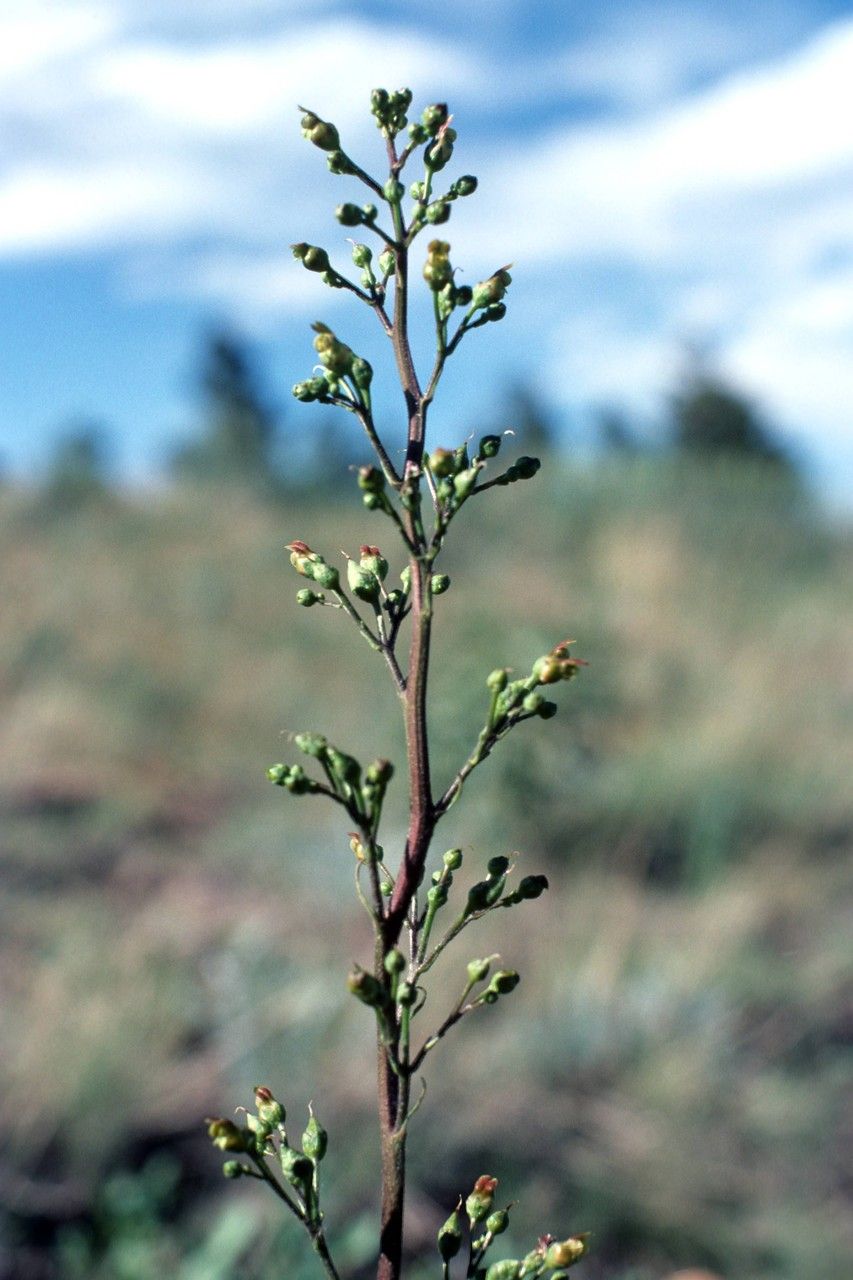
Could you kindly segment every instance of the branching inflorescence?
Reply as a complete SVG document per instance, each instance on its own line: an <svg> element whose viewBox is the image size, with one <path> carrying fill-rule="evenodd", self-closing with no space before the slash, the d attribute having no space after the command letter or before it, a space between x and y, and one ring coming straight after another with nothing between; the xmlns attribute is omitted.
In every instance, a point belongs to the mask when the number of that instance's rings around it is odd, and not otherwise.
<svg viewBox="0 0 853 1280"><path fill-rule="evenodd" d="M365 543L343 572L301 540L289 543L291 565L307 584L296 595L300 605L338 608L386 663L402 707L406 736L410 820L401 858L389 859L380 840L383 802L395 769L384 758L365 765L315 732L300 733L294 743L309 765L276 763L268 771L269 780L296 795L321 795L346 811L356 869L356 891L373 924L374 954L370 968L354 967L348 978L349 991L374 1013L377 1034L382 1188L377 1280L399 1280L402 1265L406 1143L410 1124L424 1093L412 1102L412 1080L451 1029L474 1012L513 992L520 976L493 956L469 961L460 982L460 995L443 1021L420 1034L427 998L425 978L447 946L483 916L537 898L549 885L544 875L527 875L512 887L510 857L495 856L455 908L450 908L454 875L462 865L462 850L450 849L430 874L427 861L437 826L461 794L468 778L510 731L526 720L551 718L558 709L542 690L574 677L583 664L563 641L535 661L525 678L515 679L502 667L486 677L484 723L471 753L441 792L433 790L426 713L431 634L437 599L450 587L450 579L436 568L450 528L465 503L485 492L534 477L540 460L523 455L500 471L501 436L485 434L472 452L467 444L425 452L426 418L447 361L471 331L504 318L511 275L505 266L473 286L457 283L446 240L429 240L422 272L433 307L436 355L425 383L415 367L408 335L411 249L425 230L448 223L454 202L475 193L477 178L464 174L440 191L439 177L452 158L456 136L445 104L427 106L418 122L408 123L411 91L374 90L370 105L386 147L387 179L375 180L343 150L337 127L303 108L303 136L326 153L330 172L358 179L370 190L371 202L339 204L335 214L342 227L362 228L377 240L378 257L366 243L355 243L350 256L360 275L354 280L336 270L324 248L302 242L293 246L294 256L331 288L347 290L374 312L393 349L406 410L405 457L384 444L373 415L371 366L322 322L314 325L319 371L292 389L297 400L340 406L357 417L375 453L377 463L361 467L357 477L365 508L388 519L408 558L398 586L388 587L389 563L378 546ZM284 1106L262 1085L255 1090L255 1110L241 1122L221 1118L208 1122L211 1141L230 1155L223 1169L227 1177L250 1176L264 1181L304 1225L328 1277L339 1277L325 1235L318 1174L328 1139L312 1112L298 1146L289 1141ZM545 1235L525 1257L488 1262L487 1254L509 1223L508 1208L494 1208L496 1179L483 1175L455 1208L437 1236L442 1280L465 1262L465 1276L485 1280L559 1279L586 1251L583 1235L559 1241ZM400 175L420 151L424 171L406 192ZM409 653L399 654L406 623Z"/></svg>

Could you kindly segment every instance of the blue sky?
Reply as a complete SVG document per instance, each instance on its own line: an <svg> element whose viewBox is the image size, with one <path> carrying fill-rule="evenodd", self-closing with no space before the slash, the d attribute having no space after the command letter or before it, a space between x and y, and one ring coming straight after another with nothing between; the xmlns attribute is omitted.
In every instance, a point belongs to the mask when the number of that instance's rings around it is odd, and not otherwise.
<svg viewBox="0 0 853 1280"><path fill-rule="evenodd" d="M457 206L447 232L464 279L472 282L511 259L515 265L509 317L463 345L435 426L449 438L498 408L508 377L528 376L571 428L581 435L595 405L621 405L651 424L691 342L706 348L721 371L757 399L832 497L853 502L853 9L838 3L520 3L516 0L312 0L180 0L0 0L0 460L22 474L41 466L58 434L80 418L101 420L114 432L117 465L132 478L154 474L178 434L191 432L196 408L193 372L203 330L227 322L251 336L279 395L312 367L309 322L323 316L379 364L382 344L366 320L292 261L286 246L295 239L320 240L346 262L345 232L330 218L334 204L355 194L300 137L294 103L304 102L341 123L347 147L369 167L381 154L365 100L373 84L411 84L418 101L449 100L460 134L457 171L479 175L479 194ZM300 409L284 405L293 430Z"/></svg>

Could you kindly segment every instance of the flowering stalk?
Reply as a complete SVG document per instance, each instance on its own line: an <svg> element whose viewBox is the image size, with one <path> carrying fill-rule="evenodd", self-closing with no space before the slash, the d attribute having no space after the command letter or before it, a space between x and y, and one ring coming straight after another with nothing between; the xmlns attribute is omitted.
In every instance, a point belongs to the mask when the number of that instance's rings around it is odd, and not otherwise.
<svg viewBox="0 0 853 1280"><path fill-rule="evenodd" d="M485 435L472 453L466 444L425 452L427 417L447 362L471 331L504 318L511 274L504 266L473 287L457 283L448 241L430 239L422 271L435 321L436 348L430 375L421 382L408 337L412 245L427 228L448 223L455 202L474 193L478 180L463 174L439 192L440 176L452 158L456 136L445 104L433 104L409 124L410 91L378 90L371 97L372 111L385 144L386 178L374 179L344 151L337 127L303 108L303 135L326 154L330 171L359 180L372 194L368 204L342 203L335 211L339 224L364 228L382 246L377 261L369 244L356 243L350 256L361 275L354 281L334 267L326 249L302 242L293 246L294 257L332 289L345 289L373 311L392 346L405 409L405 448L387 446L376 427L371 396L372 366L323 323L313 325L320 371L293 387L297 400L340 406L359 419L378 463L357 472L365 508L385 516L407 555L399 586L388 587L389 562L377 544L364 543L357 559L346 556L346 588L339 569L301 539L287 544L293 569L308 582L296 595L300 605L339 609L387 664L405 724L409 807L406 841L393 871L379 841L384 798L395 769L387 759L363 764L313 731L296 735L295 745L314 766L275 764L268 771L269 780L296 795L320 795L345 809L356 863L356 890L373 926L374 953L371 969L355 966L348 978L349 991L374 1013L377 1035L379 1124L382 1178L376 1280L400 1280L403 1260L403 1218L408 1130L423 1094L412 1103L412 1078L460 1021L510 995L520 980L514 969L494 968L497 956L469 961L456 1004L430 1032L419 1033L427 996L424 978L447 947L485 915L537 898L549 885L542 875L526 876L513 888L511 859L502 854L488 859L484 877L471 885L442 929L441 920L463 860L461 849L447 850L422 893L435 830L474 773L506 735L526 720L551 718L558 708L540 690L574 677L583 664L563 641L535 661L526 677L514 679L500 667L485 680L488 697L484 723L472 753L437 793L431 777L427 709L431 638L438 599L452 584L436 567L453 521L470 497L536 476L540 461L523 455L497 474L490 470L503 445L500 436ZM256 1110L243 1125L222 1118L209 1122L210 1139L223 1150L248 1157L226 1161L225 1175L263 1179L304 1225L328 1277L338 1280L321 1212L319 1170L328 1140L312 1113L298 1147L287 1138L284 1108L263 1085L256 1090ZM489 1280L559 1279L586 1251L583 1236L559 1242L547 1235L522 1259L501 1259L486 1266L486 1255L508 1224L509 1208L494 1208L495 1178L483 1174L438 1233L438 1251L444 1280L468 1235L467 1277ZM400 176L419 151L424 169L407 193ZM407 658L399 654L404 625L409 627Z"/></svg>

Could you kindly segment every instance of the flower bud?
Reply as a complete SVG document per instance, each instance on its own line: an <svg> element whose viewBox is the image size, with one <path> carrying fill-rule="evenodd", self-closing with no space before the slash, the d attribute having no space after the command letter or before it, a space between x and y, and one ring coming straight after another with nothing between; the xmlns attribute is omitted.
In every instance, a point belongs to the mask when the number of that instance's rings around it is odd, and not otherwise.
<svg viewBox="0 0 853 1280"><path fill-rule="evenodd" d="M500 877L505 875L509 867L509 859L504 855L498 855L491 858L487 864L487 871L490 878Z"/></svg>
<svg viewBox="0 0 853 1280"><path fill-rule="evenodd" d="M369 1007L377 1008L385 1004L385 993L383 987L374 976L357 965L349 974L347 980L347 986L350 992Z"/></svg>
<svg viewBox="0 0 853 1280"><path fill-rule="evenodd" d="M291 246L294 258L302 262L306 269L316 272L324 272L330 269L330 262L325 249L302 242Z"/></svg>
<svg viewBox="0 0 853 1280"><path fill-rule="evenodd" d="M517 1280L521 1275L521 1263L516 1260L507 1259L498 1261L490 1265L485 1274L484 1280Z"/></svg>
<svg viewBox="0 0 853 1280"><path fill-rule="evenodd" d="M238 1160L229 1160L223 1163L222 1169L223 1175L229 1179L236 1179L242 1176L244 1172L244 1167Z"/></svg>
<svg viewBox="0 0 853 1280"><path fill-rule="evenodd" d="M523 710L530 714L538 713L545 700L542 694L534 691L530 693L523 699L522 706Z"/></svg>
<svg viewBox="0 0 853 1280"><path fill-rule="evenodd" d="M437 173L444 168L452 157L454 144L457 136L455 130L445 125L439 132L433 145L427 148L424 158L426 166Z"/></svg>
<svg viewBox="0 0 853 1280"><path fill-rule="evenodd" d="M492 1211L495 1191L499 1180L488 1175L484 1175L478 1178L471 1193L465 1201L465 1209L471 1224L480 1222L487 1218Z"/></svg>
<svg viewBox="0 0 853 1280"><path fill-rule="evenodd" d="M398 985L397 992L397 1003L403 1008L411 1008L414 1004L417 998L417 991L414 985L408 982L404 981Z"/></svg>
<svg viewBox="0 0 853 1280"><path fill-rule="evenodd" d="M532 673L539 684L546 685L558 682L562 679L562 666L560 660L549 654L541 657L533 664Z"/></svg>
<svg viewBox="0 0 853 1280"><path fill-rule="evenodd" d="M471 467L458 473L454 478L454 491L457 498L461 501L468 497L473 491L476 485L478 474L478 467Z"/></svg>
<svg viewBox="0 0 853 1280"><path fill-rule="evenodd" d="M434 135L438 130L448 119L448 111L447 104L443 103L438 103L427 106L423 111L421 117L421 121L424 128L430 135Z"/></svg>
<svg viewBox="0 0 853 1280"><path fill-rule="evenodd" d="M381 493L385 487L385 479L383 474L380 469L374 466L365 465L359 468L357 478L358 486L364 491L368 493Z"/></svg>
<svg viewBox="0 0 853 1280"><path fill-rule="evenodd" d="M363 393L367 393L373 378L373 371L372 367L368 361L361 357L356 357L353 361L351 370L354 384L359 391Z"/></svg>
<svg viewBox="0 0 853 1280"><path fill-rule="evenodd" d="M506 688L508 677L507 669L494 669L486 679L486 685L489 691L493 693L500 693Z"/></svg>
<svg viewBox="0 0 853 1280"><path fill-rule="evenodd" d="M423 144L429 136L427 131L421 123L417 122L412 122L408 128L408 134L411 142L417 145Z"/></svg>
<svg viewBox="0 0 853 1280"><path fill-rule="evenodd" d="M493 458L499 453L502 441L500 436L496 435L486 435L481 438L478 448L478 456L484 458Z"/></svg>
<svg viewBox="0 0 853 1280"><path fill-rule="evenodd" d="M235 1151L240 1152L248 1150L249 1136L231 1120L226 1118L208 1119L208 1135L215 1146L224 1151Z"/></svg>
<svg viewBox="0 0 853 1280"><path fill-rule="evenodd" d="M321 1162L327 1152L328 1138L327 1132L317 1120L309 1104L309 1119L302 1136L302 1150L312 1161Z"/></svg>
<svg viewBox="0 0 853 1280"><path fill-rule="evenodd" d="M328 747L327 739L322 735L309 732L304 732L296 735L294 741L297 748L305 754L314 758L321 758L325 757Z"/></svg>
<svg viewBox="0 0 853 1280"><path fill-rule="evenodd" d="M296 597L297 603L305 607L311 607L318 603L324 603L324 596L315 592L309 588L303 588L298 591Z"/></svg>
<svg viewBox="0 0 853 1280"><path fill-rule="evenodd" d="M501 302L511 281L511 277L507 268L501 268L488 278L474 286L472 304L475 309L481 309Z"/></svg>
<svg viewBox="0 0 853 1280"><path fill-rule="evenodd" d="M543 875L531 875L523 878L520 882L516 891L518 898L532 900L537 898L550 887L547 877Z"/></svg>
<svg viewBox="0 0 853 1280"><path fill-rule="evenodd" d="M437 1243L439 1254L444 1262L448 1262L457 1255L461 1247L462 1241L462 1221L457 1207L445 1222L438 1232Z"/></svg>
<svg viewBox="0 0 853 1280"><path fill-rule="evenodd" d="M337 206L335 212L335 216L339 223L344 226L353 227L361 224L363 220L362 210L356 205L350 202L346 202Z"/></svg>
<svg viewBox="0 0 853 1280"><path fill-rule="evenodd" d="M269 767L266 771L267 778L276 785L283 786L288 775L289 771L289 767L282 763L278 763Z"/></svg>
<svg viewBox="0 0 853 1280"><path fill-rule="evenodd" d="M384 787L392 779L394 772L394 766L388 759L378 759L370 764L366 771L366 775L367 779Z"/></svg>
<svg viewBox="0 0 853 1280"><path fill-rule="evenodd" d="M432 595L440 595L447 591L451 584L451 580L449 576L445 574L437 574L431 576L430 584L430 588Z"/></svg>
<svg viewBox="0 0 853 1280"><path fill-rule="evenodd" d="M433 475L442 478L452 476L455 471L455 461L453 451L442 448L437 448L429 455L428 464Z"/></svg>
<svg viewBox="0 0 853 1280"><path fill-rule="evenodd" d="M351 175L356 173L354 165L342 150L337 149L329 152L327 156L327 165L331 173L338 175Z"/></svg>
<svg viewBox="0 0 853 1280"><path fill-rule="evenodd" d="M476 177L472 175L462 175L453 185L453 190L458 197L466 197L475 192L478 185L478 181Z"/></svg>
<svg viewBox="0 0 853 1280"><path fill-rule="evenodd" d="M324 121L311 111L306 111L301 120L303 136L321 149L327 151L333 151L339 148L340 142L337 128L330 122Z"/></svg>
<svg viewBox="0 0 853 1280"><path fill-rule="evenodd" d="M376 493L369 492L364 494L362 500L364 505L368 510L373 511L381 508L383 504L380 495Z"/></svg>
<svg viewBox="0 0 853 1280"><path fill-rule="evenodd" d="M409 565L406 565L401 571L399 576L404 590L407 595L411 590L411 569Z"/></svg>
<svg viewBox="0 0 853 1280"><path fill-rule="evenodd" d="M339 583L339 573L336 567L326 564L324 560L314 564L313 575L314 581L321 587L327 590L337 590Z"/></svg>
<svg viewBox="0 0 853 1280"><path fill-rule="evenodd" d="M275 1099L270 1089L265 1086L256 1086L254 1092L256 1107L259 1120L265 1125L274 1128L284 1123L285 1119L285 1109L282 1104Z"/></svg>
<svg viewBox="0 0 853 1280"><path fill-rule="evenodd" d="M467 966L467 971L468 977L472 984L483 982L488 975L491 965L491 958L484 958L482 959L474 959L469 962Z"/></svg>
<svg viewBox="0 0 853 1280"><path fill-rule="evenodd" d="M387 90L383 88L371 90L371 111L377 118L382 117L387 113L390 101L390 96Z"/></svg>
<svg viewBox="0 0 853 1280"><path fill-rule="evenodd" d="M563 1267L570 1267L582 1258L587 1251L587 1238L586 1234L571 1237L564 1241L551 1243L545 1255L545 1266L550 1268Z"/></svg>
<svg viewBox="0 0 853 1280"><path fill-rule="evenodd" d="M383 276L389 276L393 273L395 265L395 260L394 255L391 249L387 248L381 252L378 261L380 271Z"/></svg>
<svg viewBox="0 0 853 1280"><path fill-rule="evenodd" d="M470 285L460 285L456 287L455 296L455 305L459 307L466 307L470 305L473 295L473 291Z"/></svg>
<svg viewBox="0 0 853 1280"><path fill-rule="evenodd" d="M396 588L388 592L385 603L385 606L388 610L392 614L402 608L405 602L405 595L403 591Z"/></svg>
<svg viewBox="0 0 853 1280"><path fill-rule="evenodd" d="M378 547L365 544L360 547L360 554L359 567L374 575L382 582L387 577L388 569L388 562L382 555Z"/></svg>
<svg viewBox="0 0 853 1280"><path fill-rule="evenodd" d="M438 292L452 281L453 273L449 257L450 247L449 243L438 240L432 240L427 247L427 259L423 269L423 277L434 292Z"/></svg>
<svg viewBox="0 0 853 1280"><path fill-rule="evenodd" d="M372 260L372 250L365 244L358 243L353 246L352 255L352 260L355 266L361 269L366 269L370 264Z"/></svg>
<svg viewBox="0 0 853 1280"><path fill-rule="evenodd" d="M538 716L544 720L552 718L557 714L558 708L557 704L551 701L544 701L538 709Z"/></svg>
<svg viewBox="0 0 853 1280"><path fill-rule="evenodd" d="M374 603L380 598L380 583L375 573L364 569L355 561L348 559L347 566L347 576L350 589L357 597L367 602Z"/></svg>
<svg viewBox="0 0 853 1280"><path fill-rule="evenodd" d="M406 960L402 953L396 948L392 948L385 957L384 962L384 968L389 975L400 974L406 968Z"/></svg>
<svg viewBox="0 0 853 1280"><path fill-rule="evenodd" d="M426 221L432 225L440 225L448 221L451 213L450 206L446 201L436 201L427 206L424 214Z"/></svg>
<svg viewBox="0 0 853 1280"><path fill-rule="evenodd" d="M520 976L516 971L508 970L499 970L493 976L490 983L489 990L498 996L511 993L517 986L520 981Z"/></svg>
<svg viewBox="0 0 853 1280"><path fill-rule="evenodd" d="M448 887L445 881L434 885L427 891L427 899L429 907L434 911L442 907L447 903L448 897Z"/></svg>
<svg viewBox="0 0 853 1280"><path fill-rule="evenodd" d="M405 189L402 183L398 179L391 177L386 182L383 188L383 195L386 201L391 204L395 204L400 202L405 194Z"/></svg>
<svg viewBox="0 0 853 1280"><path fill-rule="evenodd" d="M503 887L503 877L499 879L477 882L469 890L464 913L467 916L486 909L494 904L500 897Z"/></svg>
<svg viewBox="0 0 853 1280"><path fill-rule="evenodd" d="M451 871L457 870L461 867L463 860L462 850L458 848L454 848L445 852L443 856L443 863L446 868Z"/></svg>

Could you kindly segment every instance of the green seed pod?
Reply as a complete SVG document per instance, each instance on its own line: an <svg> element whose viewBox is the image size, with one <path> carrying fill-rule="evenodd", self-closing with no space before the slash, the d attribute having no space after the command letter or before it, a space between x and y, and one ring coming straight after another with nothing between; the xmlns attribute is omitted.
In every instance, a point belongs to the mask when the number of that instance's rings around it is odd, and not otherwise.
<svg viewBox="0 0 853 1280"><path fill-rule="evenodd" d="M352 227L362 224L363 218L362 210L356 205L350 202L345 202L336 207L335 213L335 217L341 225Z"/></svg>
<svg viewBox="0 0 853 1280"><path fill-rule="evenodd" d="M478 983L484 981L488 975L491 965L491 961L488 957L483 959L474 959L469 962L467 966L467 972L469 979L472 983Z"/></svg>
<svg viewBox="0 0 853 1280"><path fill-rule="evenodd" d="M322 735L310 732L304 732L296 735L294 741L297 748L305 754L311 757L320 759L326 756L328 745L327 739Z"/></svg>
<svg viewBox="0 0 853 1280"><path fill-rule="evenodd" d="M532 900L537 898L550 887L547 877L543 875L531 875L522 878L518 886L517 893L519 898Z"/></svg>
<svg viewBox="0 0 853 1280"><path fill-rule="evenodd" d="M463 1234L461 1217L457 1209L452 1213L439 1230L437 1237L438 1252L444 1262L448 1262L457 1255L461 1247Z"/></svg>
<svg viewBox="0 0 853 1280"><path fill-rule="evenodd" d="M424 159L426 166L434 172L439 172L446 166L453 154L453 148L457 135L455 130L449 127L444 127L435 143L426 150Z"/></svg>
<svg viewBox="0 0 853 1280"><path fill-rule="evenodd" d="M395 260L393 252L387 248L380 254L378 261L380 271L383 276L389 276L393 273L395 265Z"/></svg>
<svg viewBox="0 0 853 1280"><path fill-rule="evenodd" d="M507 311L505 303L500 303L488 307L485 313L487 321L492 322L496 322L505 318Z"/></svg>
<svg viewBox="0 0 853 1280"><path fill-rule="evenodd" d="M514 469L517 473L520 479L529 479L536 475L541 466L541 461L537 458L524 455L517 459L514 465Z"/></svg>
<svg viewBox="0 0 853 1280"><path fill-rule="evenodd" d="M369 510L373 511L381 508L383 504L380 495L376 493L368 492L363 495L363 505Z"/></svg>
<svg viewBox="0 0 853 1280"><path fill-rule="evenodd" d="M244 1166L235 1160L229 1160L223 1163L222 1169L223 1175L229 1179L237 1179L244 1175Z"/></svg>
<svg viewBox="0 0 853 1280"><path fill-rule="evenodd" d="M357 597L368 602L373 603L379 599L380 593L380 581L374 573L364 569L355 561L348 559L347 566L347 576L350 589Z"/></svg>
<svg viewBox="0 0 853 1280"><path fill-rule="evenodd" d="M254 1095L258 1117L262 1124L272 1129L284 1123L286 1117L283 1105L275 1099L270 1089L265 1086L255 1086Z"/></svg>
<svg viewBox="0 0 853 1280"><path fill-rule="evenodd" d="M336 590L339 585L339 571L333 566L328 565L324 561L314 565L313 578L317 585L326 590Z"/></svg>
<svg viewBox="0 0 853 1280"><path fill-rule="evenodd" d="M496 855L489 860L487 864L487 870L490 878L501 877L505 875L509 867L509 859L504 855Z"/></svg>
<svg viewBox="0 0 853 1280"><path fill-rule="evenodd" d="M352 260L355 266L361 269L366 269L372 261L372 251L368 245L358 243L353 246L352 253Z"/></svg>
<svg viewBox="0 0 853 1280"><path fill-rule="evenodd" d="M463 858L462 850L458 848L454 848L445 852L443 856L443 861L444 865L448 870L453 871L457 870L462 866Z"/></svg>
<svg viewBox="0 0 853 1280"><path fill-rule="evenodd" d="M291 246L294 257L302 262L306 269L316 272L324 272L330 270L330 262L326 250L318 246L302 243Z"/></svg>
<svg viewBox="0 0 853 1280"><path fill-rule="evenodd" d="M388 759L378 759L370 764L366 771L366 776L368 780L384 787L392 779L394 772L394 766Z"/></svg>
<svg viewBox="0 0 853 1280"><path fill-rule="evenodd" d="M429 905L433 910L437 910L447 904L448 897L448 888L445 882L433 885L427 892L427 900Z"/></svg>
<svg viewBox="0 0 853 1280"><path fill-rule="evenodd" d="M403 607L405 600L405 595L401 589L393 589L387 595L385 602L385 606L389 613L393 614Z"/></svg>
<svg viewBox="0 0 853 1280"><path fill-rule="evenodd" d="M417 990L413 985L403 980L398 986L397 991L397 1002L401 1008L411 1008L414 1004L417 998Z"/></svg>
<svg viewBox="0 0 853 1280"><path fill-rule="evenodd" d="M472 1224L484 1221L492 1211L494 1198L494 1193L498 1183L497 1179L488 1175L483 1175L477 1179L471 1193L465 1201L465 1207L469 1220Z"/></svg>
<svg viewBox="0 0 853 1280"><path fill-rule="evenodd" d="M496 1236L505 1232L509 1224L509 1214L507 1209L501 1209L491 1214L486 1221L486 1229L492 1236Z"/></svg>
<svg viewBox="0 0 853 1280"><path fill-rule="evenodd" d="M542 694L538 692L530 692L523 700L522 707L525 712L535 714L539 711L545 700Z"/></svg>
<svg viewBox="0 0 853 1280"><path fill-rule="evenodd" d="M326 1153L328 1145L328 1133L317 1120L309 1104L309 1119L302 1136L302 1149L305 1155L313 1161L318 1162L322 1161Z"/></svg>
<svg viewBox="0 0 853 1280"><path fill-rule="evenodd" d="M476 485L478 474L478 467L471 467L458 473L454 478L454 490L457 498L461 501L468 497L473 491Z"/></svg>
<svg viewBox="0 0 853 1280"><path fill-rule="evenodd" d="M544 701L539 708L538 713L539 717L545 720L552 718L557 714L558 708L556 703L549 701Z"/></svg>
<svg viewBox="0 0 853 1280"><path fill-rule="evenodd" d="M522 1273L521 1264L518 1260L505 1259L494 1263L488 1268L485 1274L485 1280L518 1280Z"/></svg>
<svg viewBox="0 0 853 1280"><path fill-rule="evenodd" d="M291 766L287 777L284 782L284 785L289 792L299 795L304 794L309 790L311 784L304 771L300 765Z"/></svg>
<svg viewBox="0 0 853 1280"><path fill-rule="evenodd" d="M408 596L411 590L411 568L407 565L401 571L399 576L405 592Z"/></svg>
<svg viewBox="0 0 853 1280"><path fill-rule="evenodd" d="M269 780L276 785L283 787L289 772L289 767L282 763L275 763L266 770L266 775Z"/></svg>
<svg viewBox="0 0 853 1280"><path fill-rule="evenodd" d="M408 128L408 134L410 141L416 145L421 145L426 141L429 135L423 125L418 122L412 122Z"/></svg>
<svg viewBox="0 0 853 1280"><path fill-rule="evenodd" d="M451 477L455 471L454 452L443 448L436 448L428 457L429 468L433 475L440 478Z"/></svg>
<svg viewBox="0 0 853 1280"><path fill-rule="evenodd" d="M486 687L493 693L500 693L507 687L508 675L507 669L495 669L489 675L486 680Z"/></svg>
<svg viewBox="0 0 853 1280"><path fill-rule="evenodd" d="M353 380L358 390L364 393L368 391L373 378L373 370L369 362L361 357L357 357L353 360L352 367L352 374Z"/></svg>
<svg viewBox="0 0 853 1280"><path fill-rule="evenodd" d="M282 1145L279 1150L280 1165L285 1179L293 1186L299 1190L309 1187L313 1181L314 1167L313 1162L308 1156L289 1147Z"/></svg>
<svg viewBox="0 0 853 1280"><path fill-rule="evenodd" d="M350 175L355 174L356 170L352 162L341 149L337 149L329 152L327 156L327 165L331 173L338 175Z"/></svg>
<svg viewBox="0 0 853 1280"><path fill-rule="evenodd" d="M502 877L496 880L481 881L474 884L469 890L464 914L467 916L486 909L491 906L500 898L504 882Z"/></svg>
<svg viewBox="0 0 853 1280"><path fill-rule="evenodd" d="M493 976L491 980L489 990L498 996L511 993L517 986L520 981L520 976L516 971L508 970L499 970Z"/></svg>
<svg viewBox="0 0 853 1280"><path fill-rule="evenodd" d="M431 594L436 596L445 593L449 588L451 584L451 580L449 576L445 574L437 574L431 576L430 585Z"/></svg>
<svg viewBox="0 0 853 1280"><path fill-rule="evenodd" d="M385 1002L385 993L383 988L374 976L357 965L351 972L347 979L348 990L360 1000L369 1007L377 1008L382 1006Z"/></svg>
<svg viewBox="0 0 853 1280"><path fill-rule="evenodd" d="M481 438L478 448L478 456L485 458L493 458L499 453L502 441L500 436L494 435L486 435Z"/></svg>
<svg viewBox="0 0 853 1280"><path fill-rule="evenodd" d="M402 183L398 179L391 177L386 182L383 188L383 195L386 201L390 204L396 204L400 202L405 194L405 189Z"/></svg>
<svg viewBox="0 0 853 1280"><path fill-rule="evenodd" d="M384 967L387 972L392 975L402 973L406 966L406 960L402 953L396 948L392 948L385 957L384 962Z"/></svg>
<svg viewBox="0 0 853 1280"><path fill-rule="evenodd" d="M318 603L323 603L325 597L308 588L303 588L298 591L296 597L297 603L304 607L311 607Z"/></svg>
<svg viewBox="0 0 853 1280"><path fill-rule="evenodd" d="M340 782L354 786L359 784L361 776L361 767L358 761L352 756L331 747L325 751L326 762L333 774Z"/></svg>
<svg viewBox="0 0 853 1280"><path fill-rule="evenodd" d="M511 277L507 268L501 268L491 276L476 285L473 291L472 305L477 309L485 308L501 302L511 281Z"/></svg>
<svg viewBox="0 0 853 1280"><path fill-rule="evenodd" d="M388 111L390 100L390 96L387 90L383 88L371 90L371 112L378 117L384 116Z"/></svg>
<svg viewBox="0 0 853 1280"><path fill-rule="evenodd" d="M432 225L440 225L445 223L449 220L451 212L450 205L444 201L437 201L427 206L424 214L426 221Z"/></svg>
<svg viewBox="0 0 853 1280"><path fill-rule="evenodd" d="M462 197L466 197L475 192L478 185L478 181L476 177L472 175L462 175L453 185L453 189L458 196Z"/></svg>
<svg viewBox="0 0 853 1280"><path fill-rule="evenodd" d="M467 285L460 285L456 287L455 302L458 307L466 307L470 305L473 295L473 291L471 287Z"/></svg>

